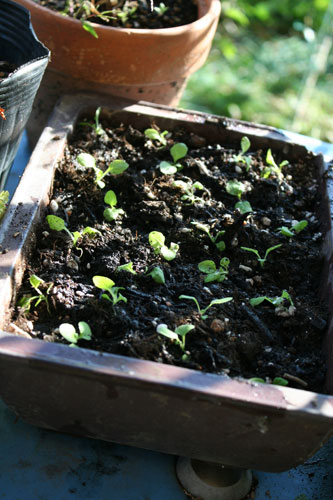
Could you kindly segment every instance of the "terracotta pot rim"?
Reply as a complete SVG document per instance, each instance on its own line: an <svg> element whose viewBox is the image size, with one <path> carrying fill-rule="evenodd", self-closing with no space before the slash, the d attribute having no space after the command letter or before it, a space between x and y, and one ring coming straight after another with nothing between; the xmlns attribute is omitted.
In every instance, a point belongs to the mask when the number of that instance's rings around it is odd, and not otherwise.
<svg viewBox="0 0 333 500"><path fill-rule="evenodd" d="M201 30L210 24L212 19L219 17L221 10L221 4L220 0L197 0L199 14L199 18L194 22L184 25L176 27L153 29L124 28L107 26L92 22L90 23L98 34L109 30L131 35L135 34L140 35L158 36L162 34L178 35L189 30ZM25 3L32 4L34 9L41 11L47 11L48 14L53 16L63 22L69 23L75 26L82 25L79 20L64 15L36 3L32 0L25 0Z"/></svg>

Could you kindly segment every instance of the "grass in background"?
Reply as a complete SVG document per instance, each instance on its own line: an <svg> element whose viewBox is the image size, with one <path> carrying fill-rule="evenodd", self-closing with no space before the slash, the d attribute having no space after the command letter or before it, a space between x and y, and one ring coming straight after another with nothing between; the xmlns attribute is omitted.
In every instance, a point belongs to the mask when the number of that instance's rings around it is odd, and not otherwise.
<svg viewBox="0 0 333 500"><path fill-rule="evenodd" d="M249 2L239 1L222 2L223 9L219 27L210 56L205 66L191 77L180 105L188 109L194 109L296 131L329 142L333 142L333 60L332 47L333 3L328 0L305 0L297 3L287 0L260 2Z"/></svg>

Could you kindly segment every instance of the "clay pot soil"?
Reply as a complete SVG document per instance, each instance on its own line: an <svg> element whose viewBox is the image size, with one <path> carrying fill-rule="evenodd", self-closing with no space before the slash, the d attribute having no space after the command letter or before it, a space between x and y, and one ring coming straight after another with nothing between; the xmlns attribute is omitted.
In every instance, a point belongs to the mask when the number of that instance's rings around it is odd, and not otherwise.
<svg viewBox="0 0 333 500"><path fill-rule="evenodd" d="M323 161L298 145L288 144L276 130L195 113L133 105L115 112L103 108L101 118L102 133L93 130L95 106L81 115L67 145L60 118L72 114L66 98L35 151L31 164L39 169L43 189L38 196L28 167L25 178L32 188L28 196L33 200L47 198L53 167L57 165L49 205L42 211L21 195L22 208L14 209L10 225L5 221L9 234L1 241L5 260L14 243L20 247L21 231L16 231L15 219L33 229L35 222L25 220L24 211L32 207L38 226L25 238L36 241L35 250L24 250L23 255L30 253L20 290L14 290L11 311L5 306L6 330L27 338L5 337L1 355L5 380L2 396L27 417L40 425L199 458L278 471L307 457L332 428L331 397L312 393L330 390L330 378L325 388L326 361L321 351L328 326L326 244L329 240L329 209L323 192ZM130 409L122 406L121 423L105 427L105 399L93 388L97 362L128 374L141 395L126 394L131 406L139 396L141 412L132 419ZM103 172L113 160L127 162L128 168L117 175L104 176L105 187L96 185L96 171L76 159L83 153L92 155ZM78 340L79 348L69 347L58 326L67 322L77 329L80 321L90 324L92 340ZM178 144L187 144L188 150L172 175L160 172L160 163L172 161L170 151ZM104 276L116 283L118 301L114 306L93 282L94 276ZM18 396L16 378L25 374L39 410L32 413L25 407L26 393ZM34 299L26 311L19 300L36 294L29 281L33 273L43 280L39 287L49 300L37 305ZM152 230L164 233L166 247L176 253L168 261L148 243ZM65 411L53 413L45 400L45 382L56 388L51 400L66 399ZM173 332L183 325L193 325L183 344L162 334L164 324ZM50 229L46 216L61 216L72 235L81 232L75 246L69 232ZM121 210L112 221L105 220L105 194L112 190L117 196L108 204ZM21 342L25 351L24 359L36 359L14 371L6 368L9 357L16 365ZM168 404L170 440L165 441L161 433L162 405ZM226 447L213 443L217 436L198 429L216 428L211 418L223 423L217 426ZM145 135L147 127L163 133L166 144ZM150 273L158 267L164 273L165 283L155 282ZM241 141L246 135L251 142L250 149L239 158ZM4 303L9 302L8 291L14 282L7 280L1 291ZM145 373L157 392L143 394ZM84 380L71 382L70 373L84 369ZM92 418L85 414L100 411L99 422L91 428ZM179 411L190 418L178 430ZM123 377L119 371L115 378L107 378L114 388ZM199 263L209 260L212 280ZM267 384L241 381L252 377L264 378ZM261 455L266 446L275 450L270 459ZM90 396L89 412L80 395L88 392ZM293 230L295 222L308 222L302 231ZM152 408L152 417L144 424L147 405ZM86 226L98 231L95 235L83 235ZM147 440L139 429L148 425L150 429ZM51 148L45 161L39 154L47 147ZM290 387L270 385L276 378ZM252 304L252 298L267 297L260 304ZM18 266L15 272L18 282L24 268ZM201 315L192 296L207 313ZM79 96L79 101L89 103L88 97ZM131 263L130 271L119 267ZM43 366L35 372L39 359ZM271 150L275 165L267 154ZM314 430L309 431L309 416ZM206 407L206 397L213 403ZM240 426L244 431L238 440ZM250 248L257 251L264 262Z"/></svg>
<svg viewBox="0 0 333 500"><path fill-rule="evenodd" d="M142 100L176 106L179 102L189 76L202 66L208 55L216 29L221 9L220 0L198 0L196 20L187 24L193 17L193 13L185 19L186 23L180 26L155 28L117 27L92 23L99 38L95 38L82 28L81 22L38 4L33 0L17 0L30 10L33 26L40 40L51 50L52 58L36 100L28 129L30 141L34 146L56 101L66 93L81 91L96 92L137 100Z"/></svg>

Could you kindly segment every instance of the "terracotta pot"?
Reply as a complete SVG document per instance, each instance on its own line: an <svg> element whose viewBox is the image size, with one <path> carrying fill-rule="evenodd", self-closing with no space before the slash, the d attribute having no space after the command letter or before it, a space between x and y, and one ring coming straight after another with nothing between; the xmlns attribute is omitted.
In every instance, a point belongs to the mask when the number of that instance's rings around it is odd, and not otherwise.
<svg viewBox="0 0 333 500"><path fill-rule="evenodd" d="M59 14L37 4L32 0L17 0L30 10L34 28L39 38L51 51L52 59L41 86L34 108L33 114L28 130L31 142L35 143L56 100L65 93L81 90L102 92L135 100L143 100L170 105L177 105L180 99L189 76L203 65L208 55L216 29L221 8L220 0L198 0L198 20L190 24L174 28L160 29L130 29L109 27L93 24L98 36L98 40L83 29L80 21Z"/></svg>
<svg viewBox="0 0 333 500"><path fill-rule="evenodd" d="M268 384L255 384L245 380L205 373L185 368L84 349L74 349L68 346L29 338L29 333L17 332L19 336L9 333L0 333L0 396L19 415L34 425L144 448L241 467L275 471L286 470L304 462L333 434L333 396ZM0 244L6 251L1 257L0 292L0 329L10 314L10 301L15 298L38 221L45 217L44 208L51 196L53 175L58 161L62 157L67 138L76 122L89 112L93 118L96 106L102 106L102 116L112 117L112 121L145 128L154 122L164 131L180 127L211 140L238 144L244 135L249 137L254 148L263 149L270 147L283 152L290 160L304 158L308 153L303 146L289 143L281 132L271 128L204 114L145 104L130 105L120 99L100 98L79 95L74 99L67 97L60 103L43 133L26 169L0 229ZM332 246L331 215L326 189L333 181L323 175L324 164L321 156L312 156L322 179L325 236L324 253L326 264L324 287L329 296L329 306L332 311ZM326 348L328 366L333 366L333 325L331 321ZM330 370L327 381L327 390L333 394L333 374Z"/></svg>

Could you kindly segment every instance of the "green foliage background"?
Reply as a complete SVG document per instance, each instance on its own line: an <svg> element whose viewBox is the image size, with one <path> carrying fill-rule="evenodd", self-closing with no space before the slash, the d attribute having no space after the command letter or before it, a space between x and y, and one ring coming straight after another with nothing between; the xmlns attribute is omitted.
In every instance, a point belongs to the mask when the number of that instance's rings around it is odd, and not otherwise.
<svg viewBox="0 0 333 500"><path fill-rule="evenodd" d="M333 143L333 48L333 3L328 0L222 0L222 13L211 53L207 62L200 70L191 77L180 105L185 108L199 110L240 119L263 123L312 136Z"/></svg>

